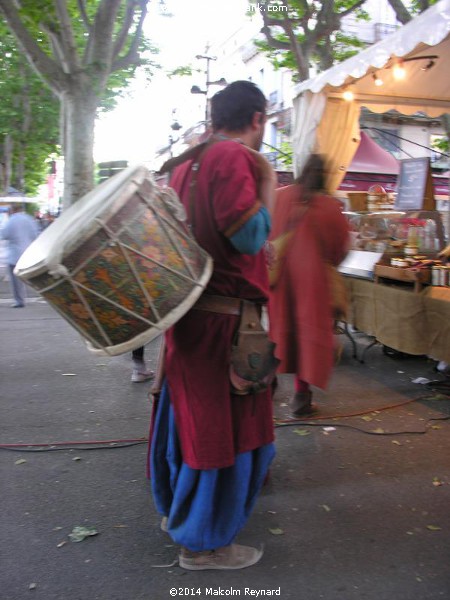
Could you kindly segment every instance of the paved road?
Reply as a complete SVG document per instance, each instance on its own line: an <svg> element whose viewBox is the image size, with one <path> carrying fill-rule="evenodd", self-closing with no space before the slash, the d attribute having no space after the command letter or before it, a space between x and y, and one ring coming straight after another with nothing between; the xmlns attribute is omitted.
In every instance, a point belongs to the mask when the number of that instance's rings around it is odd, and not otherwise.
<svg viewBox="0 0 450 600"><path fill-rule="evenodd" d="M328 394L317 393L322 420L284 425L292 382L289 376L282 376L275 400L277 449L270 480L259 499L254 513L239 537L242 543L265 544L265 554L260 564L241 572L184 572L175 563L178 549L159 528L160 519L154 508L146 473L146 438L151 408L147 384L131 384L130 356L100 357L90 354L80 336L44 302L35 298L25 309L13 310L8 307L8 285L0 280L0 367L1 389L0 416L0 475L2 480L0 599L7 600L167 600L172 597L193 597L246 596L246 590L279 590L282 600L434 600L450 598L450 420L437 420L450 416L449 399L412 382L419 376L435 378L434 363L422 358L393 359L382 354L380 347L370 349L365 366L354 360L346 344ZM69 534L78 525L95 527L99 534L78 543L69 542ZM159 341L155 340L147 348L147 357L155 365ZM5 444L22 444L27 447L6 449ZM357 341L364 345L368 341L361 335Z"/></svg>

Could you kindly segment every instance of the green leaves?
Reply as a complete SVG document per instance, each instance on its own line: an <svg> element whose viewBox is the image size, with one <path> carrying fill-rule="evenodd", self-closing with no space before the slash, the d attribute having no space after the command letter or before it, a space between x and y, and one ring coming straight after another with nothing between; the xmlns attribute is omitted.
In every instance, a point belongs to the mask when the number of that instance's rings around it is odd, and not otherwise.
<svg viewBox="0 0 450 600"><path fill-rule="evenodd" d="M98 535L98 531L94 527L88 526L76 526L69 535L69 539L73 542L79 542L83 541L87 537Z"/></svg>

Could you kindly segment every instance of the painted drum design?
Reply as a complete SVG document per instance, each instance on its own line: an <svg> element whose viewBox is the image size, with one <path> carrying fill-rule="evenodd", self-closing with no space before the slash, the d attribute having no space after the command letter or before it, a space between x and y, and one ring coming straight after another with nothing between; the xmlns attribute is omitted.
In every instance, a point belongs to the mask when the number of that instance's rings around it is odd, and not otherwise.
<svg viewBox="0 0 450 600"><path fill-rule="evenodd" d="M212 259L196 242L184 222L184 209L173 189L158 187L145 167L137 166L128 168L103 183L64 212L23 254L16 267L16 274L41 294L88 342L89 349L100 354L118 355L143 345L156 337L182 317L201 295L211 275Z"/></svg>

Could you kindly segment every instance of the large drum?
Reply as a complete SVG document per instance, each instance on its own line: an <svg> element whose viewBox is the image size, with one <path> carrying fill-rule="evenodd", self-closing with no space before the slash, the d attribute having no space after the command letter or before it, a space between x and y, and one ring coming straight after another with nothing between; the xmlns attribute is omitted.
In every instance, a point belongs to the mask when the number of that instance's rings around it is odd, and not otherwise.
<svg viewBox="0 0 450 600"><path fill-rule="evenodd" d="M212 273L212 259L195 241L186 226L184 209L173 190L157 186L145 166L130 167L104 182L69 208L28 247L17 263L15 273L38 292L87 340L89 349L100 354L119 355L143 345L156 337L182 317L196 301L203 291Z"/></svg>

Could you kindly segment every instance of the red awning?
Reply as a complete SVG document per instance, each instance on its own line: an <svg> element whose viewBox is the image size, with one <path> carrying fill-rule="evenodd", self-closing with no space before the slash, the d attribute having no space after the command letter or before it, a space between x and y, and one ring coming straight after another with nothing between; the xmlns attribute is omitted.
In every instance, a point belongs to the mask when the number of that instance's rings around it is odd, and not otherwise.
<svg viewBox="0 0 450 600"><path fill-rule="evenodd" d="M348 169L348 173L369 173L398 175L400 169L398 161L387 151L380 146L367 134L363 131L360 132L360 143L352 162Z"/></svg>

